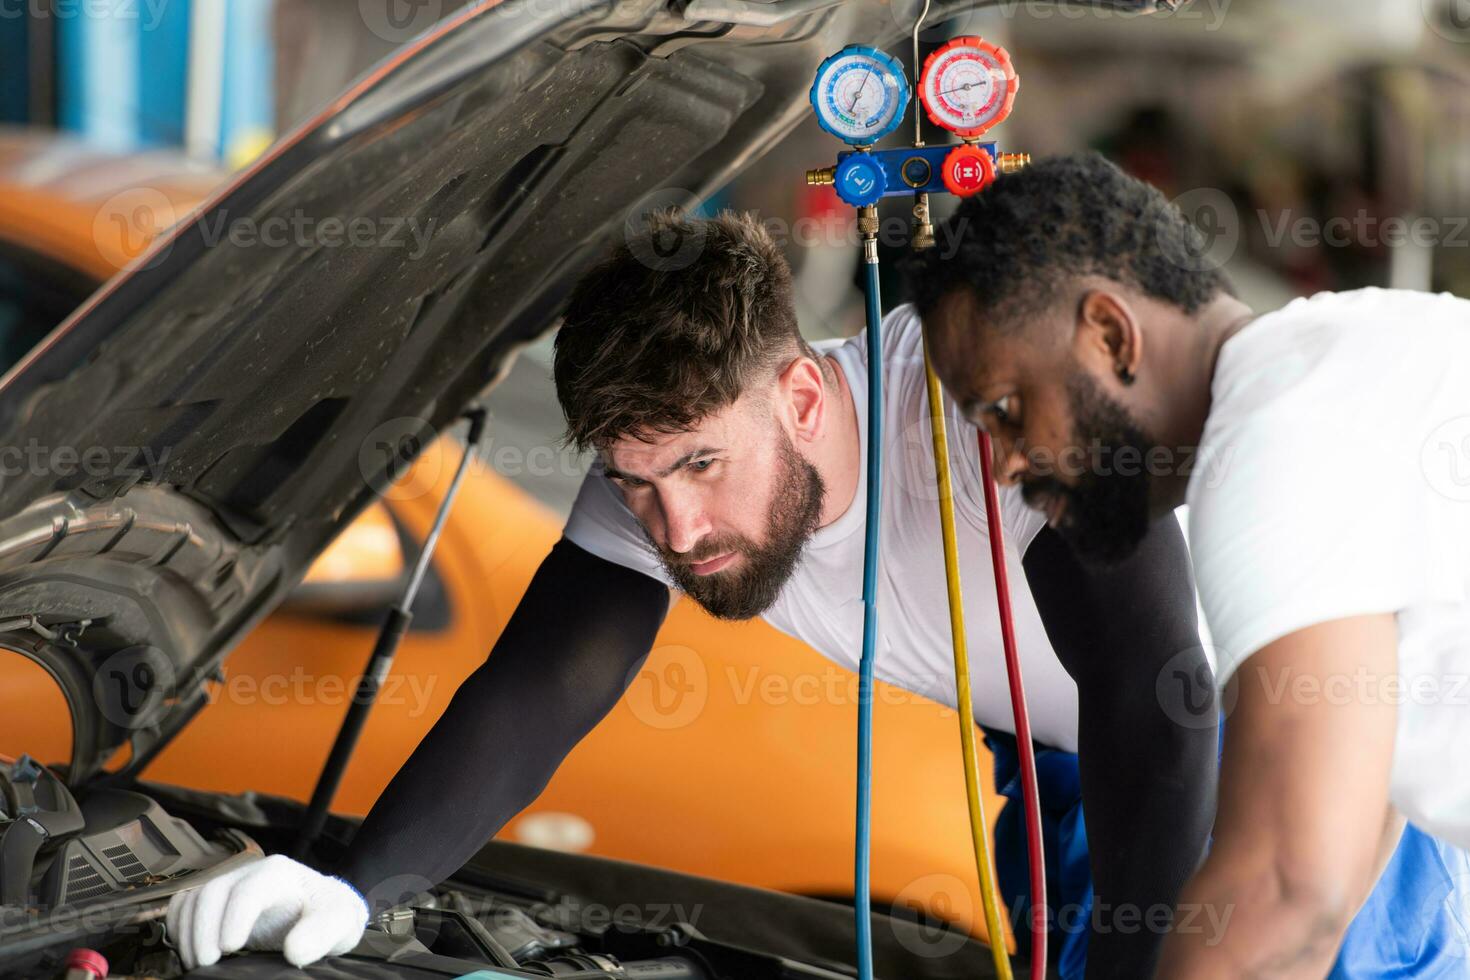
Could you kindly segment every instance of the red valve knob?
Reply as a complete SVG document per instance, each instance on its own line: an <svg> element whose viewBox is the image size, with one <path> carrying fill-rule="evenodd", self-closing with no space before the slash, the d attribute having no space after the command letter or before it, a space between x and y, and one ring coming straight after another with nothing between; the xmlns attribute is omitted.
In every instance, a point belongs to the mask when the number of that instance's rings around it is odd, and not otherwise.
<svg viewBox="0 0 1470 980"><path fill-rule="evenodd" d="M94 950L83 948L76 948L69 953L64 964L63 980L101 980L108 976L108 964L105 958Z"/></svg>
<svg viewBox="0 0 1470 980"><path fill-rule="evenodd" d="M990 185L995 178L995 165L989 153L977 146L962 144L954 148L946 157L941 167L941 178L947 190L958 197L964 198L980 192Z"/></svg>

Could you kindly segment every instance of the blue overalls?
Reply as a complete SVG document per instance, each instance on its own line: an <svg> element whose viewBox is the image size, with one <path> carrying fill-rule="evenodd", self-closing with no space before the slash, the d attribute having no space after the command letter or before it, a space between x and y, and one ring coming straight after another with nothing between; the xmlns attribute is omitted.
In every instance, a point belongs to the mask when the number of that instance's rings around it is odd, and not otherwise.
<svg viewBox="0 0 1470 980"><path fill-rule="evenodd" d="M1393 980L1400 977L1433 980L1470 977L1470 853L1436 840L1410 824L1371 895L1349 927L1328 980ZM1092 905L1092 890L1077 755L1037 746L1036 760L1047 871L1047 895L1054 917L1050 943L1059 950L1058 971L1063 980L1083 979ZM996 787L1006 801L997 819L994 834L998 884L1014 923L1029 921L1030 902L1025 820L1016 743L1012 734L987 732L985 740L994 755ZM1029 947L1029 935L1023 929L1015 930L1023 955Z"/></svg>

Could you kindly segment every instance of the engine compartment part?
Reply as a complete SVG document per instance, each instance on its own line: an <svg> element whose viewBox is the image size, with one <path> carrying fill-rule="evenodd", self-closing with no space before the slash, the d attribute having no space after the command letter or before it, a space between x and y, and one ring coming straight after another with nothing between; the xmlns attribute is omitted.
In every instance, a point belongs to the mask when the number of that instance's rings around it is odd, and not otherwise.
<svg viewBox="0 0 1470 980"><path fill-rule="evenodd" d="M206 842L187 822L170 817L157 802L137 792L104 789L89 793L84 804L79 804L65 784L53 773L24 756L12 764L0 764L0 903L7 910L52 910L67 906L79 907L105 897L119 895L216 866L237 851L222 844Z"/></svg>
<svg viewBox="0 0 1470 980"><path fill-rule="evenodd" d="M13 898L0 905L0 977L52 977L83 967L118 980L300 976L339 978L578 978L582 980L772 980L791 978L830 980L840 974L708 940L689 923L624 917L593 921L574 913L574 904L547 901L544 892L455 880L429 890L375 920L354 950L295 971L275 952L244 952L189 972L183 968L163 916L173 893L201 886L263 850L237 827L172 815L154 795L135 788L79 788L76 797L56 774L24 757L0 765L0 874ZM231 813L228 802L214 812Z"/></svg>

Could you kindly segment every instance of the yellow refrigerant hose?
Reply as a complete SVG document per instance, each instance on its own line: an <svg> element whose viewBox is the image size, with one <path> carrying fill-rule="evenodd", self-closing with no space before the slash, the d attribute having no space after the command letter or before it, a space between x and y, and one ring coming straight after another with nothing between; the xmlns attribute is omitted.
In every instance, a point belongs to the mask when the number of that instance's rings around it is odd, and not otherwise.
<svg viewBox="0 0 1470 980"><path fill-rule="evenodd" d="M933 369L925 342L924 351L932 443L935 463L955 667L957 702L967 796L974 851L986 926L997 975L1002 980L1012 980L1011 964L1008 957L987 827L988 823L982 798L964 619L963 596L959 571L952 485L940 383Z"/></svg>

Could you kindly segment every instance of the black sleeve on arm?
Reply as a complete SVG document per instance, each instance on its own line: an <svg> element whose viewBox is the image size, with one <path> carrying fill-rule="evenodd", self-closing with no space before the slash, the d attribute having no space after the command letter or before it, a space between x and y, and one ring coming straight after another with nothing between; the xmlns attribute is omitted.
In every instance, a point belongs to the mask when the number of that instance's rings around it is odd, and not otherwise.
<svg viewBox="0 0 1470 980"><path fill-rule="evenodd" d="M1215 816L1218 736L1214 681L1199 637L1192 572L1181 529L1172 514L1154 523L1137 552L1122 564L1105 569L1084 565L1054 531L1045 527L1028 548L1022 564L1053 648L1079 688L1079 768L1094 890L1093 930L1088 943L1087 978L1152 976L1164 935L1150 912L1160 906L1172 907L1203 854Z"/></svg>
<svg viewBox="0 0 1470 980"><path fill-rule="evenodd" d="M368 897L374 909L395 904L454 873L504 825L539 795L567 754L616 704L650 650L669 608L669 591L657 580L594 556L563 538L543 562L486 661L461 684L447 708L378 799L353 840L339 873Z"/></svg>

